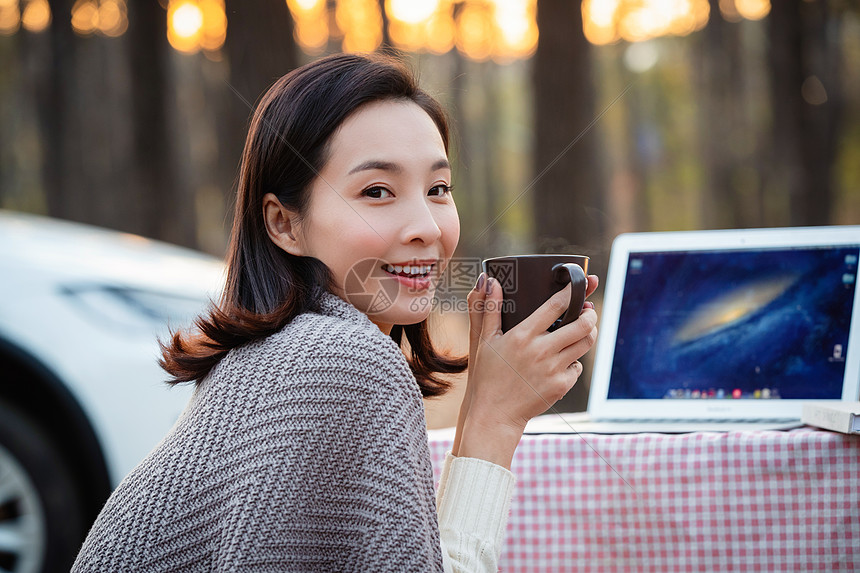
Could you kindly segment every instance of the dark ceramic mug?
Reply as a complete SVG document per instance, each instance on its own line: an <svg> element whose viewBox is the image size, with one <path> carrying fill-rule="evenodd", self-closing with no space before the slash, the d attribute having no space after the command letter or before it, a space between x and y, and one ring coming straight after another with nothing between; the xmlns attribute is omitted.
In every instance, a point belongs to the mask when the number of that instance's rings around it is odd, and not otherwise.
<svg viewBox="0 0 860 573"><path fill-rule="evenodd" d="M502 314L502 331L506 332L528 317L553 295L564 288L567 283L572 283L571 300L567 310L547 330L551 332L578 319L585 301L587 285L587 273L589 258L585 256L556 254L536 254L499 257L487 259L482 262L482 268L488 277L494 277L499 283L503 292Z"/></svg>

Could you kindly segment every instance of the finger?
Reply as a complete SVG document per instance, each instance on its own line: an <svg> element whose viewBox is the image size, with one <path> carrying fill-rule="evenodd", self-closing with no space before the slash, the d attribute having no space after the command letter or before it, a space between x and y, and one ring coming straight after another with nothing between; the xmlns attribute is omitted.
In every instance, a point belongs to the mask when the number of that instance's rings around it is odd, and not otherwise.
<svg viewBox="0 0 860 573"><path fill-rule="evenodd" d="M502 334L501 325L501 311L503 299L503 294L501 284L494 278L488 278L485 286L490 292L486 293L482 320L481 335L484 340L497 335Z"/></svg>
<svg viewBox="0 0 860 573"><path fill-rule="evenodd" d="M586 297L590 296L597 288L599 284L599 279L597 275L588 275L587 280Z"/></svg>
<svg viewBox="0 0 860 573"><path fill-rule="evenodd" d="M565 348L580 341L581 340L588 337L592 330L596 328L598 321L597 313L593 309L585 308L577 320L553 332L551 340L552 344L551 350L555 352L560 352Z"/></svg>
<svg viewBox="0 0 860 573"><path fill-rule="evenodd" d="M531 334L539 334L545 332L566 310L570 304L571 294L571 283L567 283L561 290L557 292L540 306L528 317L519 324L516 328L520 328Z"/></svg>
<svg viewBox="0 0 860 573"><path fill-rule="evenodd" d="M562 398L567 395L574 386L583 373L583 366L579 361L575 361L567 367L566 371L569 375L568 379L568 386Z"/></svg>
<svg viewBox="0 0 860 573"><path fill-rule="evenodd" d="M567 391L568 392L573 388L583 373L584 367L581 362L577 361L572 362L567 369L567 372L571 374L570 382L570 386Z"/></svg>
<svg viewBox="0 0 860 573"><path fill-rule="evenodd" d="M480 338L483 320L483 313L485 305L485 292L486 274L482 272L478 279L474 288L470 292L467 297L469 317L469 336L470 344L469 357L474 358Z"/></svg>
<svg viewBox="0 0 860 573"><path fill-rule="evenodd" d="M475 286L467 296L469 316L469 339L470 343L468 368L470 376L474 369L477 348L480 342L485 302L486 274L482 272L477 281ZM468 381L458 414L457 429L452 449L453 455L458 455L463 426L471 405L472 386Z"/></svg>
<svg viewBox="0 0 860 573"><path fill-rule="evenodd" d="M594 327L587 335L561 351L558 356L559 363L563 365L569 365L576 361L580 360L594 345L596 341L598 333L597 327Z"/></svg>

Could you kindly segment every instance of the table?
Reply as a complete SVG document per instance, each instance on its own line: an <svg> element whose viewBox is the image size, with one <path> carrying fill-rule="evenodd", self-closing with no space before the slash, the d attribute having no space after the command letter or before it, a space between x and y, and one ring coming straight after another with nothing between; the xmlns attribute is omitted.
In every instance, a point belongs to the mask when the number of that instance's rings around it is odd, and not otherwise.
<svg viewBox="0 0 860 573"><path fill-rule="evenodd" d="M797 430L717 433L604 435L524 435L511 465L517 481L500 567L502 572L697 572L860 571L860 437L803 428ZM437 486L444 454L452 447L453 431L430 431L430 447Z"/></svg>

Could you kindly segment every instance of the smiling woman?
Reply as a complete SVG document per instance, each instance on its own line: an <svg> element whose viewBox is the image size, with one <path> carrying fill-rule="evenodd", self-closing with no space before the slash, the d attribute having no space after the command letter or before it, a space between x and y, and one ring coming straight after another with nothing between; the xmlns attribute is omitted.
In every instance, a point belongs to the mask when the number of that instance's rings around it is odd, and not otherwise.
<svg viewBox="0 0 860 573"><path fill-rule="evenodd" d="M451 170L446 155L446 144L430 116L412 100L384 100L367 104L343 122L329 143L329 158L311 187L309 208L303 217L286 209L272 192L263 198L268 233L274 243L293 256L309 256L322 261L333 274L336 294L349 300L368 316L386 334L390 334L394 325L415 325L427 319L426 311L415 312L414 298L433 296L428 267L439 277L453 254L459 239L459 222L456 207L450 193ZM393 266L405 289L382 312L374 312L351 299L341 286L357 260L376 258L376 266L388 272L387 266ZM381 288L375 281L391 281L392 277L371 275L372 282L365 285L366 291L375 292Z"/></svg>
<svg viewBox="0 0 860 573"><path fill-rule="evenodd" d="M314 308L324 291L346 298L345 281L348 272L366 258L379 259L372 267L419 259L432 261L435 277L440 277L459 240L459 221L452 197L439 191L450 186L451 171L447 158L448 124L440 104L421 91L405 67L397 61L367 60L356 55L329 58L285 76L267 93L254 116L244 154L234 230L230 245L227 287L220 306L212 309L212 319L200 321L202 337L177 337L164 357L166 368L177 382L202 380L227 352L239 345L276 332L296 316ZM389 309L370 318L399 345L405 333L411 348L410 366L425 397L443 394L451 384L438 374L462 373L467 360L437 354L430 340L426 318L409 311L409 300L400 299ZM364 292L376 292L384 285L368 283L350 302L362 300ZM378 282L380 272L370 278Z"/></svg>
<svg viewBox="0 0 860 573"><path fill-rule="evenodd" d="M383 56L334 55L288 73L265 94L254 116L244 149L223 298L187 332L177 332L163 347L163 366L177 382L196 382L194 397L172 431L115 489L88 535L72 571L457 571L496 571L514 484L509 465L526 423L569 390L582 371L578 361L595 340L596 315L589 309L574 323L547 333L571 293L567 287L504 337L501 329L501 287L482 276L469 296L471 372L454 445L435 493L422 398L444 393L450 384L438 375L465 371L467 358L451 358L435 352L426 327L431 306L415 302L430 299L458 244L460 225L451 190L447 124L440 105L420 89L403 63ZM411 348L408 358L400 345L405 334Z"/></svg>

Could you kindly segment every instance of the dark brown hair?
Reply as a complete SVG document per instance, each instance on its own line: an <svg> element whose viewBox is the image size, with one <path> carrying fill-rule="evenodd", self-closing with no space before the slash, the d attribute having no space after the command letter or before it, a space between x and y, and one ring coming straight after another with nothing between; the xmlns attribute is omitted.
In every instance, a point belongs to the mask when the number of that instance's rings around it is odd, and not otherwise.
<svg viewBox="0 0 860 573"><path fill-rule="evenodd" d="M277 247L268 236L263 218L262 199L269 191L300 219L306 216L312 182L327 160L329 139L348 116L367 103L391 99L409 100L417 104L432 118L440 132L447 152L449 135L447 119L441 105L421 89L408 66L392 56L336 54L316 61L284 75L265 93L253 116L242 155L232 232L227 257L227 281L219 304L212 304L207 313L197 318L191 331L173 333L168 343L161 342L161 365L172 377L169 383L200 382L231 349L279 331L296 316L307 311L318 311L322 292L333 292L333 277L324 263L316 258L292 255ZM407 360L425 397L442 395L451 385L436 374L464 372L469 357L452 358L436 352L430 339L427 320L413 325L393 325L390 336L402 349L404 332L411 350Z"/></svg>

